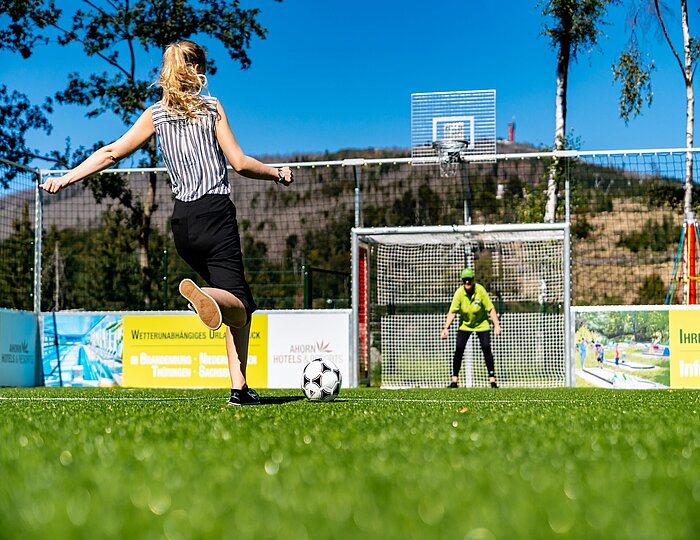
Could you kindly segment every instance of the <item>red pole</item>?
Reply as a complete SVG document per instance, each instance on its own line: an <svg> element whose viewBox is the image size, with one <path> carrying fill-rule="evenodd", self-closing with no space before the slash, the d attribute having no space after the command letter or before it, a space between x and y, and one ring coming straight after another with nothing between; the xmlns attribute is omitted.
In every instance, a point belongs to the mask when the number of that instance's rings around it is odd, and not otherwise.
<svg viewBox="0 0 700 540"><path fill-rule="evenodd" d="M695 255L697 239L697 232L695 223L689 223L688 228L688 269L689 291L689 295L688 304L696 304L696 281L694 278L696 277L695 264Z"/></svg>
<svg viewBox="0 0 700 540"><path fill-rule="evenodd" d="M681 305L686 302L686 288L685 284L687 277L687 259L688 225L685 221L682 226L682 230L680 256L677 275L673 277L676 279L675 299L675 304Z"/></svg>
<svg viewBox="0 0 700 540"><path fill-rule="evenodd" d="M369 374L368 333L368 274L369 270L368 265L368 254L366 249L360 248L359 253L359 308L358 312L359 324L359 343L360 367L365 374Z"/></svg>

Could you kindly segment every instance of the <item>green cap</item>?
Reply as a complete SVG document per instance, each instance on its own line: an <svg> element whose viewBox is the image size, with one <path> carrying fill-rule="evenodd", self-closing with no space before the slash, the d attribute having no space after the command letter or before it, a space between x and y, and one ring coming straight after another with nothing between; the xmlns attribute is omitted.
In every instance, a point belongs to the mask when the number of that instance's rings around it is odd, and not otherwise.
<svg viewBox="0 0 700 540"><path fill-rule="evenodd" d="M475 278L474 277L474 272L471 268L466 268L462 270L461 275L461 279Z"/></svg>

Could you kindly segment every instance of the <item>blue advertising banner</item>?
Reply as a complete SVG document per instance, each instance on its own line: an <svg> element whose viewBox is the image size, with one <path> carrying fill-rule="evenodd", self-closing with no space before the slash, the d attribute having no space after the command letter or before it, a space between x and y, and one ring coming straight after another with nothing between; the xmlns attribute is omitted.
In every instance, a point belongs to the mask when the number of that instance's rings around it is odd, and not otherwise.
<svg viewBox="0 0 700 540"><path fill-rule="evenodd" d="M119 314L87 313L49 313L43 315L43 345L42 350L44 381L46 386L113 386L122 384L122 363L123 317Z"/></svg>
<svg viewBox="0 0 700 540"><path fill-rule="evenodd" d="M0 386L34 386L37 363L37 346L36 342L37 332L36 318L33 313L10 310L0 310Z"/></svg>

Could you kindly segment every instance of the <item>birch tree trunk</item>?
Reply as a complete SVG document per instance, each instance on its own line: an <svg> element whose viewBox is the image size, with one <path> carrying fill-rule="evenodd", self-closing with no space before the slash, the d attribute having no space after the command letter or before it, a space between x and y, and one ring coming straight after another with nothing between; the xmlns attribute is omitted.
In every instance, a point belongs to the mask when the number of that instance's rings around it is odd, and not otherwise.
<svg viewBox="0 0 700 540"><path fill-rule="evenodd" d="M568 72L571 45L569 40L562 40L558 54L557 65L555 127L554 150L564 150L566 135L567 96ZM550 167L547 188L547 200L544 219L545 222L554 222L556 217L556 211L558 199L558 182L561 165L559 159L555 157Z"/></svg>
<svg viewBox="0 0 700 540"><path fill-rule="evenodd" d="M686 93L686 148L689 149L693 147L694 141L694 100L693 77L693 60L691 48L691 39L688 20L687 0L681 0L681 15L684 44L684 69ZM693 156L689 151L686 155L686 167L685 188L684 207L685 215L688 216L691 210L692 206L693 170Z"/></svg>

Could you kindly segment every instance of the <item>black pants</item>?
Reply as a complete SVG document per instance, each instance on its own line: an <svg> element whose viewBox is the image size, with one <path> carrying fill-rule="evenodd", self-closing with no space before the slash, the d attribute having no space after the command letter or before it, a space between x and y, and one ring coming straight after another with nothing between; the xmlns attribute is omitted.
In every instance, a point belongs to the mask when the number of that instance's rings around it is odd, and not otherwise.
<svg viewBox="0 0 700 540"><path fill-rule="evenodd" d="M464 352L468 341L472 333L471 331L462 330L458 330L457 335L456 347L453 359L453 365L452 376L458 376L462 364ZM482 352L484 356L486 366L490 377L495 377L495 372L494 359L491 348L491 335L490 330L486 331L475 332L479 339Z"/></svg>
<svg viewBox="0 0 700 540"><path fill-rule="evenodd" d="M244 305L249 318L257 307L249 286L245 278L240 238L237 223L235 206L227 195L207 195L190 203L176 200L171 221L171 227L177 252L210 286L228 291L238 298Z"/></svg>

